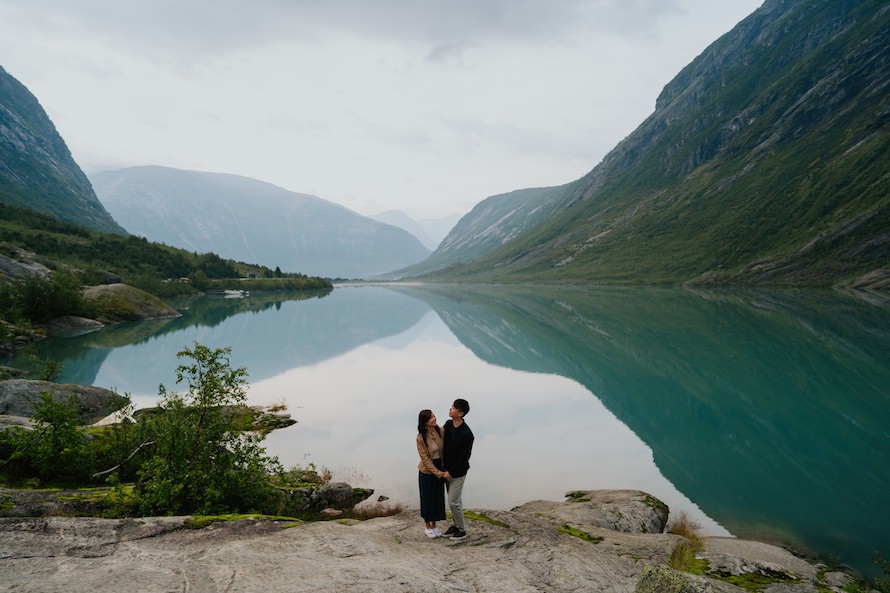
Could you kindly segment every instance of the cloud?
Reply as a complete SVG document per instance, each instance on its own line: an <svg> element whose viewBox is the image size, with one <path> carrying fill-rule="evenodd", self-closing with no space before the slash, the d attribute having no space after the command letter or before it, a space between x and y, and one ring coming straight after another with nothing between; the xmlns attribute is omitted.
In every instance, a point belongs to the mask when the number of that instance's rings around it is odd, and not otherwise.
<svg viewBox="0 0 890 593"><path fill-rule="evenodd" d="M5 68L39 98L82 168L155 164L244 175L336 201L373 204L365 213L399 208L422 218L468 210L486 196L524 187L562 184L583 175L652 111L659 90L690 60L754 8L759 0L497 0L199 0L0 0L0 54Z"/></svg>
<svg viewBox="0 0 890 593"><path fill-rule="evenodd" d="M547 44L573 42L591 34L649 36L657 31L661 18L683 12L677 0L567 0L555 2L536 0L381 0L370 2L363 0L254 0L249 3L238 0L154 0L147 2L140 0L29 0L26 8L17 0L1 0L8 12L34 25L38 23L49 33L72 38L88 38L153 56L164 55L188 61L205 58L213 53L278 43L315 42L334 33L365 36L400 44L418 44L428 47L431 58L442 58L469 44L517 41Z"/></svg>

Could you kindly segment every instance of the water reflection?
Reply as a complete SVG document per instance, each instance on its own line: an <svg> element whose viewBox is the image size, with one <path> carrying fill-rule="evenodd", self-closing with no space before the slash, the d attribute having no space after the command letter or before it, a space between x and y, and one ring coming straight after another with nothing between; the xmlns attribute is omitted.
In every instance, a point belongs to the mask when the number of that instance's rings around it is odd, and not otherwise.
<svg viewBox="0 0 890 593"><path fill-rule="evenodd" d="M584 385L651 448L661 472L709 515L738 535L775 536L820 551L836 551L863 568L880 545L886 558L890 516L885 511L890 482L890 321L886 306L872 305L831 292L791 293L760 292L695 294L677 290L551 290L529 289L433 290L402 289L429 302L459 339L482 359L514 368L569 376Z"/></svg>
<svg viewBox="0 0 890 593"><path fill-rule="evenodd" d="M571 488L641 488L661 497L675 510L688 510L712 532L775 537L843 558L861 570L871 570L870 555L878 549L888 558L886 492L890 491L890 312L887 307L833 293L719 292L695 293L688 290L416 287L340 287L322 298L284 302L257 296L233 302L208 299L192 302L181 319L123 326L64 340L48 340L38 346L40 355L65 361L65 380L117 388L153 402L158 382L174 387L175 353L194 339L210 346L233 346L233 362L250 370L250 399L256 403L286 402L300 423L268 437L269 450L287 464L317 462L396 499L416 504L413 437L418 409L431 406L442 420L452 399L465 396L474 406L467 420L478 436L465 498L472 508L505 508L535 498L558 499Z"/></svg>
<svg viewBox="0 0 890 593"><path fill-rule="evenodd" d="M24 367L30 354L65 362L61 382L97 385L129 393L137 400L156 397L159 383L175 388L175 367L180 363L175 354L195 340L211 347L232 347L232 363L248 369L251 383L295 367L316 364L366 343L402 332L416 323L430 308L414 298L396 295L382 289L369 289L364 291L344 290L290 295L286 301L276 294L254 295L241 299L210 297L178 301L173 304L182 310L182 316L174 319L123 324L73 338L46 340L23 352L13 363Z"/></svg>

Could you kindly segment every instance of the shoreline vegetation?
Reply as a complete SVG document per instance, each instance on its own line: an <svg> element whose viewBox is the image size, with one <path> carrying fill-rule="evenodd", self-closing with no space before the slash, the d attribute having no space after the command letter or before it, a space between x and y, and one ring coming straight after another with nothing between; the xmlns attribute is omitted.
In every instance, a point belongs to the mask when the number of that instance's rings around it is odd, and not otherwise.
<svg viewBox="0 0 890 593"><path fill-rule="evenodd" d="M134 236L109 234L90 230L29 210L0 203L0 311L0 357L11 355L18 349L55 331L96 327L120 322L175 317L180 313L160 299L231 291L240 295L249 292L326 294L334 288L329 279L282 271L278 268L224 259L213 253L193 253Z"/></svg>
<svg viewBox="0 0 890 593"><path fill-rule="evenodd" d="M177 354L183 362L176 369L177 383L188 387L182 394L159 386L160 402L156 408L135 410L129 398L101 388L57 385L49 381L6 378L0 391L3 413L18 419L0 424L0 478L6 486L39 487L95 488L86 501L93 514L108 517L190 514L249 513L303 518L328 508L349 510L372 494L370 490L329 483L311 467L285 469L275 457L268 456L261 442L271 430L295 423L281 406L263 409L246 405L246 369L231 367L228 348L212 349L196 342ZM60 508L72 512L77 508L70 496ZM118 421L94 423L114 413Z"/></svg>

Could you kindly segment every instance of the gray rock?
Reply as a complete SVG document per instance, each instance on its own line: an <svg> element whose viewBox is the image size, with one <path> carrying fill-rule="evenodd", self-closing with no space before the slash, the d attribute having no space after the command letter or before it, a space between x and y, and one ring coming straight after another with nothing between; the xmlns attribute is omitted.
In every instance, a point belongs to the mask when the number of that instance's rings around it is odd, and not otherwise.
<svg viewBox="0 0 890 593"><path fill-rule="evenodd" d="M64 316L52 320L44 325L49 336L58 337L72 337L97 330L106 326L97 320L74 316Z"/></svg>
<svg viewBox="0 0 890 593"><path fill-rule="evenodd" d="M739 593L743 590L723 581L675 572L667 567L668 556L680 536L611 531L593 527L602 540L588 540L560 530L560 521L533 512L478 510L468 517L466 540L427 539L418 511L412 510L390 517L369 520L290 523L268 520L246 520L215 523L202 529L185 529L187 521L181 517L116 520L75 518L25 519L0 519L0 590L104 593L124 590L148 593L175 591L227 592L432 593L457 592L518 593L596 591L626 593L653 591ZM817 591L817 583L804 575L815 572L804 570L781 549L758 543L705 538L705 549L720 554L752 554L749 563L778 562L782 569L800 574L803 580L793 585L795 591ZM555 506L574 506L570 512L582 523L592 523L579 516L578 503L566 501ZM767 591L793 590L771 584ZM615 494L602 497L613 501Z"/></svg>
<svg viewBox="0 0 890 593"><path fill-rule="evenodd" d="M819 569L786 549L766 543L734 538L707 537L706 549L697 555L709 562L709 572L737 576L743 574L759 574L772 577L793 576L803 577L807 579L816 579Z"/></svg>
<svg viewBox="0 0 890 593"><path fill-rule="evenodd" d="M324 484L318 487L310 487L295 489L290 493L291 501L288 507L300 512L310 514L320 513L327 508L350 510L357 504L367 499L373 494L373 490L353 487L346 483L339 482Z"/></svg>
<svg viewBox="0 0 890 593"><path fill-rule="evenodd" d="M178 317L180 313L159 298L140 289L122 283L91 286L84 288L83 295L86 300L97 305L105 313L97 319L101 322L109 323Z"/></svg>
<svg viewBox="0 0 890 593"><path fill-rule="evenodd" d="M9 379L14 378L20 377L27 374L27 371L11 367L5 366L0 365L0 381Z"/></svg>
<svg viewBox="0 0 890 593"><path fill-rule="evenodd" d="M0 277L6 277L16 279L23 279L31 275L38 275L44 277L49 277L53 273L50 269L38 261L36 255L17 248L12 248L15 254L18 259L14 259L0 253Z"/></svg>
<svg viewBox="0 0 890 593"><path fill-rule="evenodd" d="M16 427L28 429L32 429L34 425L33 421L29 418L0 414L0 430L11 427Z"/></svg>
<svg viewBox="0 0 890 593"><path fill-rule="evenodd" d="M668 506L656 498L644 492L633 490L603 490L601 491L575 491L566 493L566 501L562 503L547 501L533 501L520 506L513 510L528 513L538 513L556 518L583 530L592 527L596 527L629 533L662 533L667 523L669 512Z"/></svg>
<svg viewBox="0 0 890 593"><path fill-rule="evenodd" d="M0 381L0 414L29 418L34 415L34 404L40 402L43 393L51 393L56 401L65 401L72 396L80 409L80 417L85 424L91 423L108 415L124 406L128 399L112 391L97 387L55 383L44 381L17 379Z"/></svg>
<svg viewBox="0 0 890 593"><path fill-rule="evenodd" d="M823 580L829 585L839 589L854 583L855 581L851 575L840 572L828 572L823 575Z"/></svg>
<svg viewBox="0 0 890 593"><path fill-rule="evenodd" d="M693 581L691 576L664 566L650 566L645 568L638 578L635 593L712 593L716 590L710 583L699 581Z"/></svg>

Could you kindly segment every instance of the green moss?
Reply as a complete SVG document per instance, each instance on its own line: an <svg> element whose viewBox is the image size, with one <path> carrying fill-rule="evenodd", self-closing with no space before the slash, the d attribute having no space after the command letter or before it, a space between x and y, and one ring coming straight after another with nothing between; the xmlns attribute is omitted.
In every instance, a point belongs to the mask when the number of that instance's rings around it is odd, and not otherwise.
<svg viewBox="0 0 890 593"><path fill-rule="evenodd" d="M643 504L648 507L654 510L660 510L666 508L666 504L654 497L648 494L645 494L642 500Z"/></svg>
<svg viewBox="0 0 890 593"><path fill-rule="evenodd" d="M596 544L600 543L605 540L603 537L595 536L566 524L562 524L558 529L559 532Z"/></svg>
<svg viewBox="0 0 890 593"><path fill-rule="evenodd" d="M505 528L509 529L511 527L509 525L480 513L472 511L464 511L465 518L486 522L496 526Z"/></svg>
<svg viewBox="0 0 890 593"><path fill-rule="evenodd" d="M771 585L777 583L798 581L798 577L784 573L775 573L771 575L766 575L759 573L747 573L740 575L726 575L713 573L706 576L732 584L750 592L757 593L765 590Z"/></svg>
<svg viewBox="0 0 890 593"><path fill-rule="evenodd" d="M183 524L186 528L193 529L200 529L217 522L235 521L249 519L264 519L272 521L283 521L295 524L287 527L292 527L303 522L293 517L287 517L256 514L225 514L223 515L200 515L191 517L185 520Z"/></svg>
<svg viewBox="0 0 890 593"><path fill-rule="evenodd" d="M583 491L573 491L566 494L566 498L568 498L570 502L590 502L591 498L589 497L587 492Z"/></svg>
<svg viewBox="0 0 890 593"><path fill-rule="evenodd" d="M95 491L85 490L65 496L59 496L57 500L64 502L78 503L81 502L90 502L95 503L102 502L108 496L108 488L103 488L105 489Z"/></svg>

